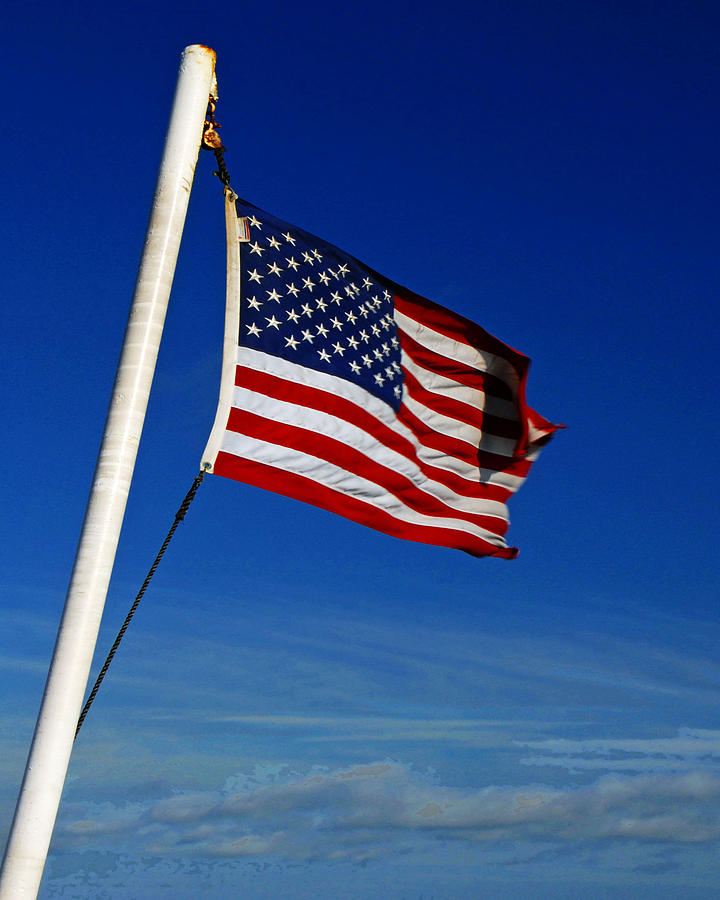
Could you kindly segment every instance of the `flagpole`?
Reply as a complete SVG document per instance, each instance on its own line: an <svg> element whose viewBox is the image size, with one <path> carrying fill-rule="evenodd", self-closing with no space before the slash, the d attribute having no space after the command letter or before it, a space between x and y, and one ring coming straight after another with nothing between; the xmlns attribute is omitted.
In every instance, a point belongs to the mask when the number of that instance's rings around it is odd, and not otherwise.
<svg viewBox="0 0 720 900"><path fill-rule="evenodd" d="M0 876L0 900L24 900L37 896L61 797L117 547L156 362L210 94L215 92L215 52L205 46L193 45L183 50L174 100L131 308L94 476L60 626Z"/></svg>

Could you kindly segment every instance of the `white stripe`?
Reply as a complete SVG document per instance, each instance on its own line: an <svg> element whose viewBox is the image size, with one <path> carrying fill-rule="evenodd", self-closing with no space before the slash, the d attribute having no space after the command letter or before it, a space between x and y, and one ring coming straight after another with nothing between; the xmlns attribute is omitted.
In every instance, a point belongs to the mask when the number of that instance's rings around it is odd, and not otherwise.
<svg viewBox="0 0 720 900"><path fill-rule="evenodd" d="M236 386L233 399L233 406L285 425L301 427L317 434L336 440L361 453L368 459L407 478L421 492L436 502L465 513L490 516L507 521L508 516L506 505L500 501L464 496L427 477L415 463L379 441L376 437L355 425L331 414L279 399L256 393L251 390Z"/></svg>
<svg viewBox="0 0 720 900"><path fill-rule="evenodd" d="M519 419L517 405L511 401L501 399L470 387L424 367L419 364L403 350L402 355L402 366L417 379L426 390L465 404L471 407L508 420L517 422Z"/></svg>
<svg viewBox="0 0 720 900"><path fill-rule="evenodd" d="M381 486L332 464L297 450L280 446L233 432L226 432L222 449L229 454L274 467L280 470L305 477L341 494L354 498L384 512L401 521L418 526L450 529L475 536L497 547L507 547L506 543L500 536L464 520L424 515L406 506L394 495Z"/></svg>
<svg viewBox="0 0 720 900"><path fill-rule="evenodd" d="M264 352L243 347L238 347L237 361L238 365L276 376L291 382L322 390L349 401L362 408L397 434L417 447L419 442L413 432L397 419L393 410L388 404L351 382L341 378L296 364ZM421 444L417 453L418 459L423 463L449 472L468 481L494 484L513 492L517 491L525 479L508 473L474 466L441 451Z"/></svg>
<svg viewBox="0 0 720 900"><path fill-rule="evenodd" d="M519 379L516 371L508 361L501 357L448 337L417 321L402 313L396 307L394 315L397 325L413 340L435 353L462 363L467 366L493 375L505 382L515 395Z"/></svg>

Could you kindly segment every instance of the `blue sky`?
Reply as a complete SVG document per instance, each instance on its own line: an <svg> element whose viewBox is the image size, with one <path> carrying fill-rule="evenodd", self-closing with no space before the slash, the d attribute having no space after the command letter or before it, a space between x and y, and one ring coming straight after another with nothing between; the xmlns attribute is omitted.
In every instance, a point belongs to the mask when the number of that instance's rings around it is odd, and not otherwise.
<svg viewBox="0 0 720 900"><path fill-rule="evenodd" d="M517 561L477 560L457 552L394 540L310 507L218 478L208 477L138 612L76 745L41 893L42 898L347 898L711 897L717 888L720 827L720 683L717 562L717 286L718 12L710 3L450 3L225 4L210 10L188 3L113 6L27 2L4 13L6 73L0 261L6 300L2 338L5 466L0 647L0 830L9 826L57 629L127 315L181 51L190 42L215 47L221 99L217 112L234 187L252 202L337 244L400 283L464 314L532 358L528 399L541 413L568 426L548 447L510 508ZM225 297L222 196L209 153L200 159L145 430L94 667L96 672L197 468L215 414Z"/></svg>

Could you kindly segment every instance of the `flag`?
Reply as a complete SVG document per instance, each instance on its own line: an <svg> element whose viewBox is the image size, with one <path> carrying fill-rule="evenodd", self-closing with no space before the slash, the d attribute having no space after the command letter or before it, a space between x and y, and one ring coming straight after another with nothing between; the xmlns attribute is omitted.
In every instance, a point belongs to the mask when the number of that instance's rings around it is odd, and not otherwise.
<svg viewBox="0 0 720 900"><path fill-rule="evenodd" d="M401 538L460 549L477 556L515 557L518 552L504 541L508 525L507 500L523 482L536 455L556 428L526 405L525 389L529 360L465 318L407 290L327 242L237 198L229 189L225 196L228 243L228 297L223 372L217 416L202 462L209 471L319 506L369 527Z"/></svg>

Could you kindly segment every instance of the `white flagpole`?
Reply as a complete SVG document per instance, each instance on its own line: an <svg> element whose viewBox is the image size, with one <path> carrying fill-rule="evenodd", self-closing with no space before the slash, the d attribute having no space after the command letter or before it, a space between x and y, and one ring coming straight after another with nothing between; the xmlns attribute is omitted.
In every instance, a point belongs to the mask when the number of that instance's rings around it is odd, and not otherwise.
<svg viewBox="0 0 720 900"><path fill-rule="evenodd" d="M200 45L187 46L182 55L174 101L130 313L94 477L58 635L0 876L0 900L24 900L37 897L60 801L111 574L143 424L200 145L209 95L214 92L215 51Z"/></svg>

